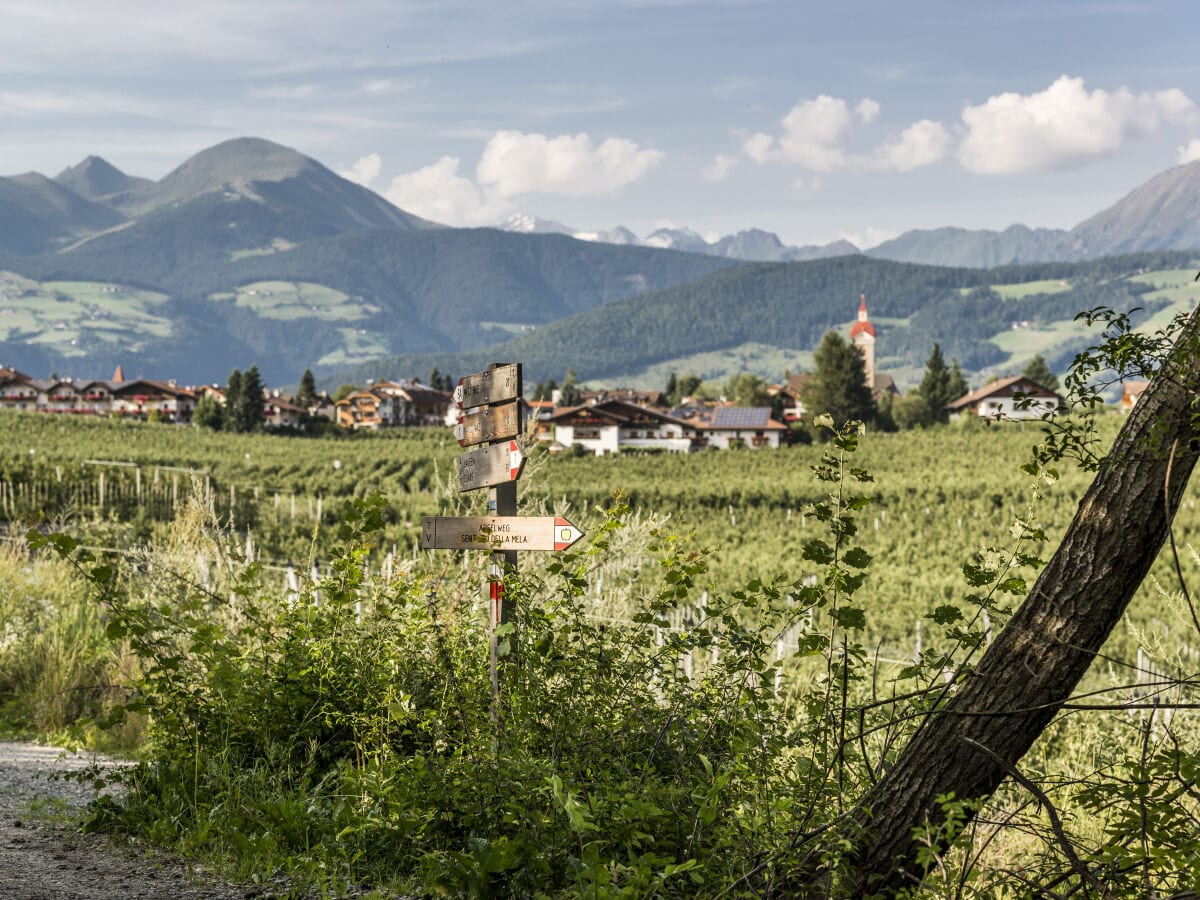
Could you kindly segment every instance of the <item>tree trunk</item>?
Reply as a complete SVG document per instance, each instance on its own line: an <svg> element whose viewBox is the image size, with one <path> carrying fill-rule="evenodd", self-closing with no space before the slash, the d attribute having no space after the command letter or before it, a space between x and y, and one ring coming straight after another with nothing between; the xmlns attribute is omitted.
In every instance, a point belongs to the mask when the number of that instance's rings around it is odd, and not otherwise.
<svg viewBox="0 0 1200 900"><path fill-rule="evenodd" d="M969 743L974 740L1011 766L1020 760L1068 698L1117 623L1163 545L1197 458L1200 375L1200 320L1194 311L1179 335L1173 351L1135 407L1083 499L1061 543L1024 602L972 672L964 678L952 700L928 718L887 773L858 806L852 828L840 835L850 843L849 864L854 896L877 893L887 896L921 881L914 830L943 821L936 796L953 792L958 799L989 797L1006 777L1005 767Z"/></svg>

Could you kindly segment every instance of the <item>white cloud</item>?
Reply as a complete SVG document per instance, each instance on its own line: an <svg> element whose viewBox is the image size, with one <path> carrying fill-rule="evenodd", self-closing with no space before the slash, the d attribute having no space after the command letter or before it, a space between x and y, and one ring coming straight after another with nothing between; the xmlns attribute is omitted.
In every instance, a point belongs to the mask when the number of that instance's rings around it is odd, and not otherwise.
<svg viewBox="0 0 1200 900"><path fill-rule="evenodd" d="M473 181L458 174L459 159L445 156L430 166L395 177L384 194L387 199L408 212L445 224L462 226L493 224L503 213L507 206L489 199Z"/></svg>
<svg viewBox="0 0 1200 900"><path fill-rule="evenodd" d="M803 101L795 106L782 120L782 133L776 136L759 133L750 136L743 144L743 149L750 158L758 163L777 161L794 163L815 171L828 172L844 167L846 160L843 144L854 119L845 101L822 94L816 99Z"/></svg>
<svg viewBox="0 0 1200 900"><path fill-rule="evenodd" d="M513 210L516 198L533 193L550 193L573 197L614 193L646 174L665 154L644 148L625 138L608 138L596 147L586 134L550 137L507 130L493 134L484 149L473 179L459 174L460 159L446 155L432 165L394 178L384 195L406 211L450 225L489 225ZM370 156L355 165L370 171Z"/></svg>
<svg viewBox="0 0 1200 900"><path fill-rule="evenodd" d="M743 140L742 149L756 163L775 162L793 163L813 172L831 172L841 170L878 170L907 171L939 161L945 156L950 136L941 123L926 119L909 126L895 140L885 143L868 153L851 152L848 147L855 125L869 125L878 118L881 108L879 103L869 98L862 99L852 111L845 100L825 95L799 103L783 118L781 134L756 133Z"/></svg>
<svg viewBox="0 0 1200 900"><path fill-rule="evenodd" d="M344 178L364 187L368 187L379 177L382 167L382 159L379 153L372 153L361 158L347 170L340 170L337 174Z"/></svg>
<svg viewBox="0 0 1200 900"><path fill-rule="evenodd" d="M608 138L596 147L586 133L548 137L544 134L503 131L495 134L487 144L476 170L479 185L506 198L532 193L551 193L574 197L592 195L614 194L640 178L665 156L661 151L643 148L626 138Z"/></svg>
<svg viewBox="0 0 1200 900"><path fill-rule="evenodd" d="M1183 164L1200 160L1200 138L1196 138L1191 140L1187 145L1179 147L1179 163Z"/></svg>
<svg viewBox="0 0 1200 900"><path fill-rule="evenodd" d="M944 158L950 138L949 134L941 123L926 119L913 124L903 131L898 139L886 143L877 148L872 157L871 166L876 169L905 172L937 162Z"/></svg>
<svg viewBox="0 0 1200 900"><path fill-rule="evenodd" d="M856 107L855 111L860 121L865 124L869 124L878 116L881 107L879 103L869 98L863 98Z"/></svg>
<svg viewBox="0 0 1200 900"><path fill-rule="evenodd" d="M1094 158L1113 153L1129 139L1153 134L1165 125L1196 121L1197 106L1179 89L1135 94L1125 87L1111 92L1099 89L1088 93L1081 78L1062 76L1043 91L1027 95L1012 92L995 95L979 106L967 106L961 116L968 130L957 155L965 169L979 174L1003 174L1078 167Z"/></svg>
<svg viewBox="0 0 1200 900"><path fill-rule="evenodd" d="M717 154L710 165L706 167L702 174L703 178L707 181L714 182L724 180L732 169L737 165L737 159L733 157L723 154Z"/></svg>

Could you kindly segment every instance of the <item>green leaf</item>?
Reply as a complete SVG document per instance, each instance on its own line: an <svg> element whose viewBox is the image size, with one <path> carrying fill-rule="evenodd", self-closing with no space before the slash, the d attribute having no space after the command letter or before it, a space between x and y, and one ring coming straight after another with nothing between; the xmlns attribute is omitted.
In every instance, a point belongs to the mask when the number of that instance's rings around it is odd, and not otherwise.
<svg viewBox="0 0 1200 900"><path fill-rule="evenodd" d="M835 623L838 627L852 629L860 629L865 628L866 624L865 612L862 608L846 607L842 607L832 611Z"/></svg>
<svg viewBox="0 0 1200 900"><path fill-rule="evenodd" d="M961 610L954 606L948 605L943 605L936 608L928 617L933 620L936 624L945 625L949 625L962 619L963 617Z"/></svg>
<svg viewBox="0 0 1200 900"><path fill-rule="evenodd" d="M846 552L843 558L846 564L860 569L865 568L869 565L872 558L866 551L859 547L853 547Z"/></svg>
<svg viewBox="0 0 1200 900"><path fill-rule="evenodd" d="M828 544L818 539L811 539L803 544L802 549L802 558L820 564L828 564L834 560L834 551Z"/></svg>

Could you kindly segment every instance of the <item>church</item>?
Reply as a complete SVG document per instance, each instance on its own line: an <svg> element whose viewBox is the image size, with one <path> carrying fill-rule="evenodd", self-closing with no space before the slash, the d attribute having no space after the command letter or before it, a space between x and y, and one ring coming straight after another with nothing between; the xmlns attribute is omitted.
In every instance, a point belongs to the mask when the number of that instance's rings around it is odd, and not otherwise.
<svg viewBox="0 0 1200 900"><path fill-rule="evenodd" d="M849 334L851 342L863 357L866 383L872 390L873 395L877 401L885 394L898 394L899 391L891 374L877 372L875 355L876 335L875 329L869 318L865 295L862 293L856 321L851 326Z"/></svg>

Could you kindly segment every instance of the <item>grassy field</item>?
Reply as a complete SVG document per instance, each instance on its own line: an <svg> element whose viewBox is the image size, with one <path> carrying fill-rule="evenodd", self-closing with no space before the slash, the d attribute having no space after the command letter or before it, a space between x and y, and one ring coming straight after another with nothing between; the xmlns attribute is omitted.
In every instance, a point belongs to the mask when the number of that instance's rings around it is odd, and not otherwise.
<svg viewBox="0 0 1200 900"><path fill-rule="evenodd" d="M1070 283L1064 279L1051 279L1012 284L1003 284L993 285L991 289L1005 299L1019 299L1035 294L1050 294L1066 292L1072 289Z"/></svg>
<svg viewBox="0 0 1200 900"><path fill-rule="evenodd" d="M268 281L252 283L239 287L236 293L213 294L210 298L215 301L232 301L240 308L247 309L264 318L286 321L311 318L326 321L354 321L365 318L378 312L378 308L352 299L344 293L318 284L303 282Z"/></svg>
<svg viewBox="0 0 1200 900"><path fill-rule="evenodd" d="M40 283L3 271L0 275L0 341L21 340L50 346L67 357L81 357L86 355L85 343L90 339L137 349L146 336L169 337L171 327L169 320L155 313L168 299L167 295L109 284L90 282L56 281Z"/></svg>

